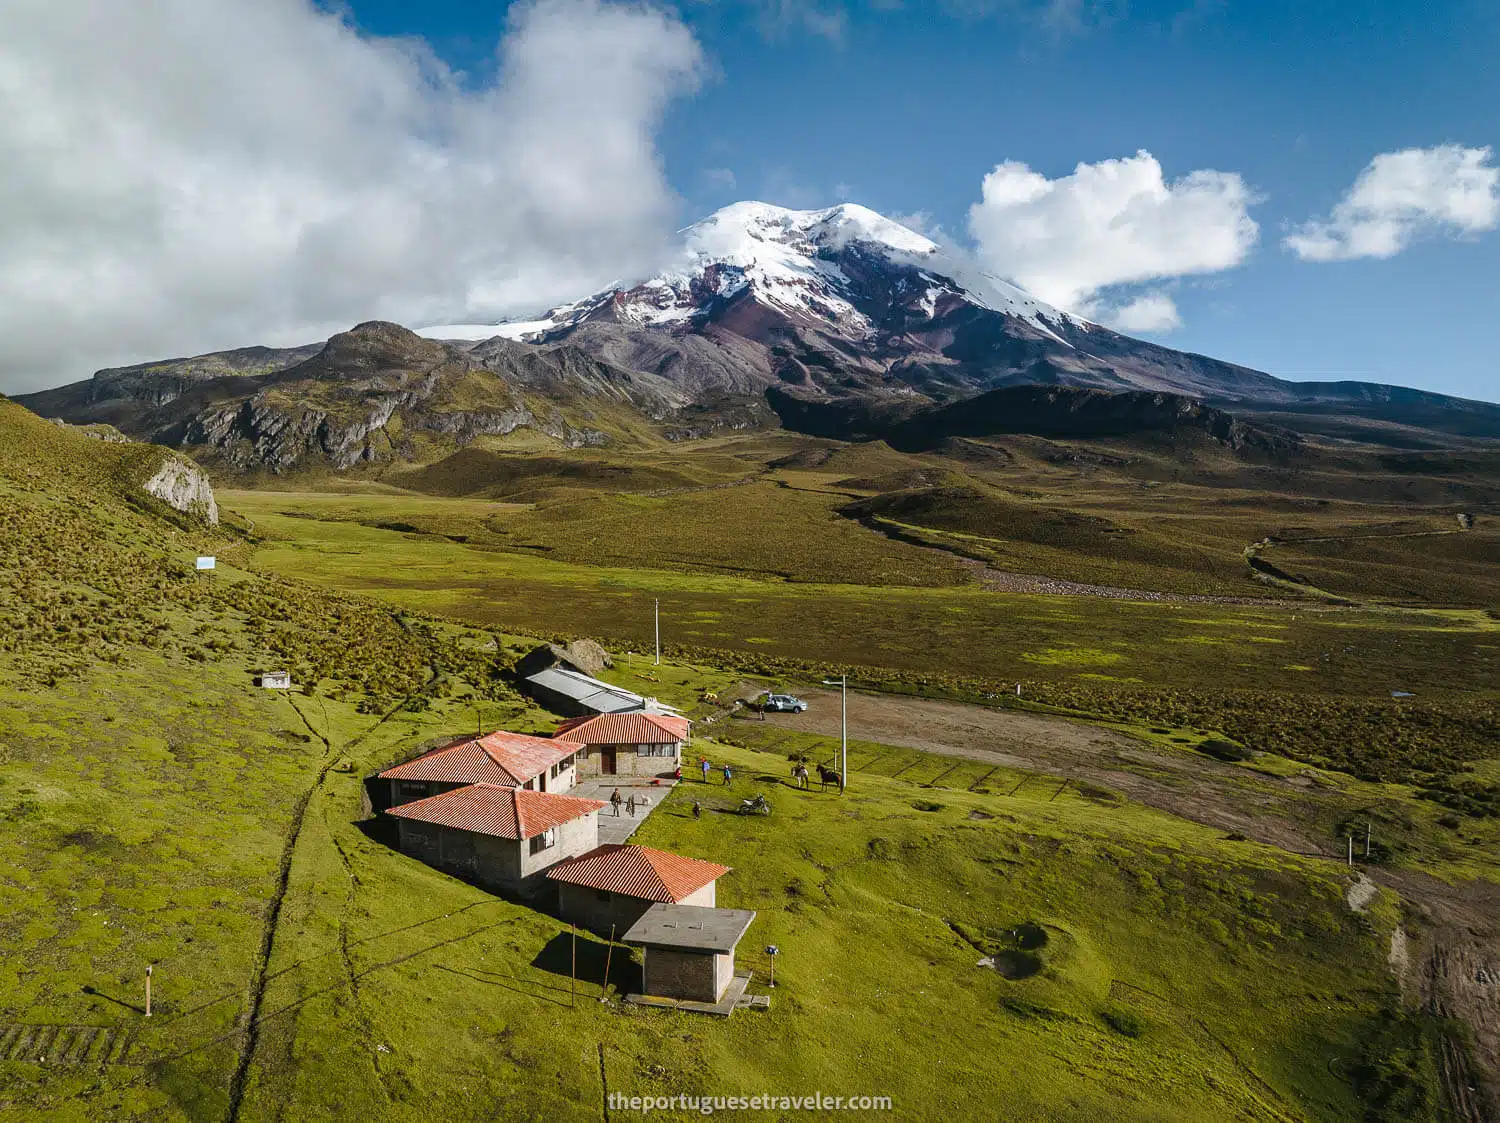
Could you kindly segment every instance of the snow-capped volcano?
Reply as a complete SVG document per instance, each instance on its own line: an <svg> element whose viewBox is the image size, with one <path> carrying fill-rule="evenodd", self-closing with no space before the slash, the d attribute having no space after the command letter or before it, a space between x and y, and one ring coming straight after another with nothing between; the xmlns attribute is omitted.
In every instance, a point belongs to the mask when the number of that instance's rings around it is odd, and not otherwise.
<svg viewBox="0 0 1500 1123"><path fill-rule="evenodd" d="M420 334L466 346L477 356L504 343L576 348L613 367L662 377L693 402L726 395L783 402L788 394L807 402L858 401L877 409L923 399L946 403L1010 385L1049 385L1175 393L1233 408L1240 402L1297 402L1307 395L1264 373L1128 337L1047 304L975 266L966 255L862 206L846 204L820 210L801 211L742 201L684 229L673 258L652 276L616 285L523 323L430 326Z"/></svg>
<svg viewBox="0 0 1500 1123"><path fill-rule="evenodd" d="M540 319L488 325L442 325L421 330L427 337L451 339L505 338L537 342L593 319L652 328L703 323L739 295L793 316L813 319L850 341L872 339L890 326L876 314L898 304L931 319L944 301L961 301L1024 320L1055 338L1052 326L1067 321L1086 327L1086 322L1044 304L998 278L973 269L922 234L860 205L846 204L820 210L797 211L758 202L741 201L681 231L681 247L675 260L654 276L625 287L614 287L552 310ZM871 293L870 267L884 266L901 274L887 293ZM862 267L856 277L845 267L852 256Z"/></svg>

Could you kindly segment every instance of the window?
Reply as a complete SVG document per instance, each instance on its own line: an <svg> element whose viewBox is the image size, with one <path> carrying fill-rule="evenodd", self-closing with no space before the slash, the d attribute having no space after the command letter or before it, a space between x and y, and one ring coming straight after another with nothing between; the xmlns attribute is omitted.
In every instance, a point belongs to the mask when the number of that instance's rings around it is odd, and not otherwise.
<svg viewBox="0 0 1500 1123"><path fill-rule="evenodd" d="M555 828L550 828L530 839L530 853L534 855L551 848L556 844L556 833Z"/></svg>

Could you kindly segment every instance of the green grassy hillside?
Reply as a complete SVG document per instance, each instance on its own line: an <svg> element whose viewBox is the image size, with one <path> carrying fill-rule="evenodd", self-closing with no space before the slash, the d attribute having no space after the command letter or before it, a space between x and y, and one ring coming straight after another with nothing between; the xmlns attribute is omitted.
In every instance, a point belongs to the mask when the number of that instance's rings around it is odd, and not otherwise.
<svg viewBox="0 0 1500 1123"><path fill-rule="evenodd" d="M676 497L590 496L550 509L387 494L220 496L236 514L214 531L137 494L141 471L164 452L92 441L0 404L0 615L0 1119L600 1119L609 1093L889 1095L896 1119L972 1118L976 1103L1039 1119L1439 1119L1437 1051L1443 1028L1406 1001L1386 960L1401 906L1387 891L1353 912L1339 865L1250 842L1094 788L932 787L949 763L917 754L906 772L860 772L848 795L791 790L782 746L715 743L702 726L694 748L738 766L736 789L685 784L647 824L641 840L732 866L719 901L759 911L741 956L773 1008L723 1021L635 1009L615 1001L632 980L626 952L581 937L575 992L568 929L546 915L483 893L394 852L364 811L362 778L432 738L497 725L544 730L554 720L513 695L502 673L528 642L511 629L645 635L650 597L665 594L674 637L721 649L713 660L625 661L616 673L679 703L733 689L748 672L869 662L901 689L932 688L957 669L1077 690L1150 674L1210 689L1197 636L1219 639L1261 684L1314 673L1331 693L1372 692L1375 675L1349 658L1308 673L1281 668L1332 644L1402 640L1397 670L1433 688L1460 645L1492 642L1493 627L1470 617L1036 599L928 580L958 563L867 531L828 508L840 496L763 484L706 492L712 503L754 500L671 533L626 537L639 511L680 520ZM609 566L537 557L523 548L454 541L475 527L500 539L523 526L583 559L598 541L617 553ZM284 696L255 688L252 670L290 667L300 689ZM755 789L771 794L770 819L722 813ZM786 494L793 535L776 539L768 512ZM704 573L707 564L743 556L753 576ZM762 988L768 942L781 946L775 992ZM141 1010L146 965L155 964L152 1018ZM213 574L192 571L197 552L221 557ZM822 541L845 543L844 557L819 556Z"/></svg>

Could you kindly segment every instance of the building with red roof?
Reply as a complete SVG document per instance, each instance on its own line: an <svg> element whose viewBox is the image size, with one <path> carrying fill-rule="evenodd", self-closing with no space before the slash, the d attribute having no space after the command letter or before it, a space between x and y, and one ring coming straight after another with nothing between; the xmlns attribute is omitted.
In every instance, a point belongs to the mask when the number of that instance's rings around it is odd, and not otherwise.
<svg viewBox="0 0 1500 1123"><path fill-rule="evenodd" d="M584 745L566 737L541 738L499 730L478 738L468 738L430 751L377 775L390 784L389 806L395 806L474 784L486 784L548 792L565 792L573 788L577 779L576 760Z"/></svg>
<svg viewBox="0 0 1500 1123"><path fill-rule="evenodd" d="M531 893L545 885L540 876L557 862L595 850L598 845L597 814L605 802L519 787L476 783L389 808L385 813L397 821L399 850L432 866L488 888L511 892Z"/></svg>
<svg viewBox="0 0 1500 1123"><path fill-rule="evenodd" d="M682 753L689 740L691 723L686 717L665 713L632 712L603 714L566 720L553 735L582 745L577 761L577 774L586 777L614 775L648 777L673 775L681 764Z"/></svg>
<svg viewBox="0 0 1500 1123"><path fill-rule="evenodd" d="M546 878L558 884L560 916L564 919L602 933L627 931L654 903L707 907L716 906L716 880L730 871L728 867L638 845L614 844L601 846L587 853L559 862L547 870Z"/></svg>

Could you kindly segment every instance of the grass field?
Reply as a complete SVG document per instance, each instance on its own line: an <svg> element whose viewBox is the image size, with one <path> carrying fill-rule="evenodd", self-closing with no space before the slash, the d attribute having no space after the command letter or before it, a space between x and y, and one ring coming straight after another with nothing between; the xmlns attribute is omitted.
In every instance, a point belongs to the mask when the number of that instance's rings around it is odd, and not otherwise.
<svg viewBox="0 0 1500 1123"><path fill-rule="evenodd" d="M1261 844L1039 769L999 769L864 741L848 795L790 789L787 754L829 741L775 739L751 722L713 723L738 745L697 738L694 747L737 766L735 789L686 784L645 824L641 841L731 865L719 901L759 911L740 963L764 979L767 943L781 946L772 1010L720 1021L625 1007L629 959L581 937L575 993L568 929L544 914L484 893L395 853L362 809L363 778L434 737L498 725L540 730L554 720L517 696L503 676L532 633L610 635L643 650L657 596L673 646L664 665L624 655L610 675L683 706L754 676L782 684L853 666L893 690L961 695L1020 680L1033 715L1087 709L1165 753L1292 728L1302 753L1346 742L1365 755L1329 763L1368 768L1392 745L1408 770L1449 745L1433 795L1332 774L1308 795L1310 823L1384 800L1416 823L1390 873L1466 879L1483 861L1442 847L1487 834L1494 762L1482 751L1500 631L1484 611L1156 603L997 594L965 582L957 561L871 533L833 511L860 482L911 484L911 459L884 449L794 449L764 440L743 463L763 481L684 495L563 494L529 507L488 498L414 497L368 481L330 491L221 493L231 526L211 531L138 496L139 467L159 452L98 444L0 406L0 934L0 1119L608 1119L606 1093L890 1095L898 1118L1096 1119L1439 1119L1452 1027L1428 1014L1387 963L1398 922L1418 941L1451 920L1408 913L1387 890L1354 912L1340 865ZM634 511L681 513L716 503L702 531L626 537ZM1291 751L1244 764L1247 798L1294 770ZM251 671L290 668L301 689L287 696L256 689ZM770 794L771 818L723 813L756 789ZM770 534L767 510L787 494L789 539ZM1149 695L1170 723L1144 724L1136 702ZM221 557L212 576L191 571L196 551ZM141 1010L146 965L154 965L152 1018ZM713 570L743 555L745 573Z"/></svg>
<svg viewBox="0 0 1500 1123"><path fill-rule="evenodd" d="M759 654L1011 680L1097 676L1141 684L1222 685L1227 670L1246 685L1323 693L1381 694L1401 688L1434 692L1492 686L1500 623L1475 615L1408 610L1350 611L1311 605L1206 605L994 593L971 586L881 586L878 573L853 565L844 583L800 582L568 560L453 542L457 519L481 520L486 512L469 501L227 491L224 504L252 518L262 542L251 554L256 565L287 575L382 597L404 606L499 625L645 641L651 636L650 599L664 599L665 639L679 643L753 650ZM875 533L854 528L865 551L902 550ZM448 526L428 533L378 529L379 525ZM632 534L649 540L656 530L645 516ZM506 518L505 509L494 509L483 522ZM569 534L594 533L581 521Z"/></svg>
<svg viewBox="0 0 1500 1123"><path fill-rule="evenodd" d="M1360 1110L1349 1076L1395 992L1382 955L1395 914L1388 900L1362 916L1348 912L1340 873L1130 805L929 790L905 779L864 776L847 799L783 787L784 756L718 745L699 746L739 767L738 788L688 786L649 821L642 841L736 866L721 888L721 903L759 910L741 962L762 975L766 942L782 947L772 1012L722 1022L599 1003L602 947L586 937L576 1006L569 999L567 928L404 859L360 828L360 775L463 717L457 701L380 722L339 703L265 698L210 679L156 722L130 703L133 692L178 682L179 669L154 665L78 683L78 697L118 699L120 715L81 738L58 738L71 714L8 699L6 793L36 792L14 859L11 922L30 950L26 968L11 962L0 1002L27 1026L94 1026L129 1044L103 1067L0 1063L0 1103L25 1118L223 1118L245 1046L234 1028L252 1001L256 1020L238 1118L599 1118L605 1089L626 1094L889 1094L901 1119L962 1114L981 1099L1030 1118L1343 1119ZM308 790L263 968L257 968L264 915L300 792ZM716 812L754 788L770 789L775 815L751 820ZM1414 1104L1434 1094L1425 1046L1397 1060L1415 1076ZM139 1016L143 965L157 962L152 1021ZM1011 949L1007 931L1027 923L1044 933L1045 946ZM995 953L1028 978L1008 979L974 964ZM615 956L610 994L629 983L628 965ZM103 796L118 785L133 791L129 807ZM708 812L694 821L686 800L700 793ZM108 752L116 739L136 748L127 759Z"/></svg>

